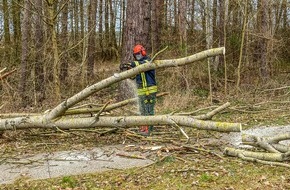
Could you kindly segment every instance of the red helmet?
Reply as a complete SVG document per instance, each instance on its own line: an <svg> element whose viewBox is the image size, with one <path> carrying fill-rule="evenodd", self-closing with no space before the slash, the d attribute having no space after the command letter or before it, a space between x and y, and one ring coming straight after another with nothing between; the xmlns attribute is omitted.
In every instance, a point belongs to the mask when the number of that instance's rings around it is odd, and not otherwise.
<svg viewBox="0 0 290 190"><path fill-rule="evenodd" d="M142 56L146 56L146 52L145 48L141 45L140 46L139 44L135 46L133 50L133 53L136 54L141 52Z"/></svg>

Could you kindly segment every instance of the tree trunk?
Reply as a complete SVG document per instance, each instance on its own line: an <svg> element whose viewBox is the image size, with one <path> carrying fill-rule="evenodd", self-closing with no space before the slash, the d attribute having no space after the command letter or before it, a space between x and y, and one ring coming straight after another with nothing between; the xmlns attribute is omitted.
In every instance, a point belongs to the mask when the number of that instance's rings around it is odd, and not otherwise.
<svg viewBox="0 0 290 190"><path fill-rule="evenodd" d="M99 34L99 45L101 52L103 49L103 45L104 47L103 42L103 0L99 0L98 3L99 1L99 11L98 9L99 13L99 32L98 30Z"/></svg>
<svg viewBox="0 0 290 190"><path fill-rule="evenodd" d="M211 13L211 2L210 0L206 0L206 4L205 8L206 14L205 32L206 40L206 48L209 49L212 47L213 39L213 34L212 27L209 26L212 24L212 23L210 18L212 17L210 13ZM212 102L213 97L212 88L212 81L211 68L213 61L213 59L209 58L211 59L207 59L208 65L208 71L209 89L209 98L211 104Z"/></svg>
<svg viewBox="0 0 290 190"><path fill-rule="evenodd" d="M31 9L29 0L24 0L24 12L22 24L22 45L21 64L21 77L19 83L19 93L21 97L21 106L24 107L25 107L30 103L28 102L29 98L26 86L27 86L27 80L29 72L28 70L29 52L30 31L31 26L30 25L29 18L30 20L29 13Z"/></svg>
<svg viewBox="0 0 290 190"><path fill-rule="evenodd" d="M289 24L288 23L288 17L287 4L287 0L283 0L282 4L283 14L283 21L282 25L283 29L284 29L288 28Z"/></svg>
<svg viewBox="0 0 290 190"><path fill-rule="evenodd" d="M35 25L35 50L36 48L35 63L34 68L35 68L34 72L35 78L35 85L36 101L37 103L41 103L45 98L45 89L44 70L44 36L43 15L43 1L41 0L37 0L35 3L36 14L35 16L36 20Z"/></svg>
<svg viewBox="0 0 290 190"><path fill-rule="evenodd" d="M114 10L112 0L109 0L109 4L110 18L110 47L115 48L113 49L117 50L118 46L117 47L116 32L116 19L115 14L116 14ZM114 5L115 7L116 5L116 1Z"/></svg>
<svg viewBox="0 0 290 190"><path fill-rule="evenodd" d="M104 17L104 21L105 31L104 35L105 43L107 43L103 45L106 47L109 47L110 41L110 34L109 19L109 2L107 1L105 1L105 5L103 6L105 6Z"/></svg>
<svg viewBox="0 0 290 190"><path fill-rule="evenodd" d="M8 119L0 119L0 130L12 130L32 128L44 128L53 129L56 127L62 129L86 128L101 127L113 127L115 128L130 127L146 125L153 125L157 126L162 125L176 125L188 127L203 130L209 130L221 132L241 132L241 123L230 123L207 121L198 120L187 116L180 116L158 115L155 116L131 116L109 117L97 117L67 118L62 118L57 120L53 122L44 122L43 117L39 116L24 117Z"/></svg>
<svg viewBox="0 0 290 190"><path fill-rule="evenodd" d="M220 6L219 5L220 19L220 46L226 47L226 40L227 32L226 27L228 12L228 0L219 0ZM224 68L224 91L225 97L227 96L228 92L228 86L227 82L228 78L227 67L227 62L225 54L224 56L220 56L220 63L222 63Z"/></svg>
<svg viewBox="0 0 290 190"><path fill-rule="evenodd" d="M262 35L262 36L259 40L260 58L261 58L260 65L260 71L262 79L267 80L265 79L269 78L269 67L267 59L267 38L266 40L268 29L268 20L267 16L268 4L268 0L259 0L261 4L260 9L260 23L259 27L260 26L259 30Z"/></svg>
<svg viewBox="0 0 290 190"><path fill-rule="evenodd" d="M4 36L5 52L8 53L9 53L9 48L11 44L10 34L9 21L9 12L7 0L3 0L3 5L4 21L3 19L4 23ZM10 55L6 56L9 57L9 56Z"/></svg>
<svg viewBox="0 0 290 190"><path fill-rule="evenodd" d="M243 26L241 35L241 39L240 52L238 65L237 72L237 78L236 89L238 90L237 92L237 94L240 88L241 72L243 54L244 44L245 34L247 25L248 17L247 19L248 15L247 13L248 11L248 1L246 0L244 6L244 13Z"/></svg>
<svg viewBox="0 0 290 190"><path fill-rule="evenodd" d="M88 55L87 62L87 75L88 81L92 80L92 79L94 75L94 66L95 60L96 42L96 34L95 30L96 26L96 2L95 0L91 0L90 2L89 9L88 30L89 34L88 45L88 50L87 57Z"/></svg>
<svg viewBox="0 0 290 190"><path fill-rule="evenodd" d="M21 0L13 0L12 3L12 10L13 28L13 34L14 44L13 42L14 48L14 60L13 60L15 67L16 65L18 66L20 62L21 48L21 30L20 13L21 15L20 6L22 5Z"/></svg>
<svg viewBox="0 0 290 190"><path fill-rule="evenodd" d="M152 52L157 52L161 47L161 43L162 35L161 35L163 28L164 10L164 0L154 0L156 1L152 1L152 15L151 19L152 41Z"/></svg>
<svg viewBox="0 0 290 190"><path fill-rule="evenodd" d="M60 77L60 66L58 50L57 36L56 29L56 22L57 14L56 16L54 5L55 7L56 1L54 0L47 0L48 8L48 14L49 16L48 21L51 41L52 43L52 47L51 47L53 55L53 79L55 100L60 102L61 98L61 94L60 81L59 75Z"/></svg>
<svg viewBox="0 0 290 190"><path fill-rule="evenodd" d="M181 55L186 56L187 56L187 17L186 19L187 13L187 4L186 0L180 0L178 3L178 27L179 31L180 45Z"/></svg>
<svg viewBox="0 0 290 190"><path fill-rule="evenodd" d="M85 23L84 18L84 2L82 1L79 2L80 12L80 28L81 26L80 30L80 33L81 39L85 38L85 31L84 33L85 29L85 26L84 21ZM80 52L82 52L83 46L83 42L81 42L79 46L80 48Z"/></svg>
<svg viewBox="0 0 290 190"><path fill-rule="evenodd" d="M75 25L74 23L75 28L74 33L74 40L76 43L79 39L79 15L80 15L79 10L79 4L78 2L79 0L75 0L74 0L74 4L73 2L74 8L74 21ZM68 4L65 6L68 6L69 1L68 1L64 3ZM82 1L84 0L80 0L80 1ZM67 9L66 7L65 9Z"/></svg>
<svg viewBox="0 0 290 190"><path fill-rule="evenodd" d="M69 44L68 35L68 2L67 2L62 6L64 6L63 9L61 21L61 36L62 48L63 46L62 51L60 59L61 59L60 72L60 77L61 83L63 83L65 87L67 76L68 78L68 56L67 45Z"/></svg>
<svg viewBox="0 0 290 190"><path fill-rule="evenodd" d="M190 30L193 34L194 33L195 21L195 0L191 0L190 7L191 5L191 10L190 11L191 15L190 16L191 20L190 25Z"/></svg>
<svg viewBox="0 0 290 190"><path fill-rule="evenodd" d="M144 46L147 51L151 49L150 40L150 5L149 0L142 1L138 1L129 0L127 1L126 18L126 22L124 28L124 33L121 58L121 64L125 64L129 62L134 60L132 52L133 48L136 44L140 44ZM134 91L132 85L129 81L125 81L120 84L119 89L120 94L119 99L126 99L134 97Z"/></svg>

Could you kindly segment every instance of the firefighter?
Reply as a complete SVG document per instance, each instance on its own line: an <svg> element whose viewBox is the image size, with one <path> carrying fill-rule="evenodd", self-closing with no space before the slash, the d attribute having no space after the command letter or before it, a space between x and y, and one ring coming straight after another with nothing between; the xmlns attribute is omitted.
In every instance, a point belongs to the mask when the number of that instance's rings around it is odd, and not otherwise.
<svg viewBox="0 0 290 190"><path fill-rule="evenodd" d="M139 102L139 110L141 115L146 116L154 115L155 113L154 109L156 101L157 86L156 81L155 74L155 70L150 70L141 73L137 75L135 79L137 84L137 90ZM133 49L133 54L135 61L134 61L129 64L129 68L128 68L128 64L126 69L137 67L138 66L150 62L150 58L147 54L145 49L142 45L138 44ZM153 130L153 126L141 126L139 129L140 134L144 136L149 136L150 134Z"/></svg>

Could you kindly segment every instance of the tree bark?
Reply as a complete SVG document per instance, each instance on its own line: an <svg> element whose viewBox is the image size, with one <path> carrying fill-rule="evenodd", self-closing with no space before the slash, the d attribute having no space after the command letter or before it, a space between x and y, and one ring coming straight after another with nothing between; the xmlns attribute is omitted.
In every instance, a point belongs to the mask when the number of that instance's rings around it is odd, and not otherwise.
<svg viewBox="0 0 290 190"><path fill-rule="evenodd" d="M180 0L178 3L178 25L179 33L180 45L181 55L186 56L187 56L187 17L187 1L185 0Z"/></svg>
<svg viewBox="0 0 290 190"><path fill-rule="evenodd" d="M13 28L14 50L14 65L19 65L21 52L21 21L20 17L21 13L20 9L21 5L22 5L21 0L13 0L12 3L12 10Z"/></svg>
<svg viewBox="0 0 290 190"><path fill-rule="evenodd" d="M121 58L121 64L126 64L129 62L134 60L133 56L132 51L135 45L140 44L144 46L147 51L150 50L151 45L150 44L149 35L150 27L149 29L150 18L148 12L148 10L150 14L150 9L146 10L149 5L148 0L144 1L139 1L127 0L126 16L126 20L123 33L122 49ZM133 87L132 86L136 83L131 83L127 81L122 81L119 86L119 91L120 93L118 98L121 100L131 98L135 96Z"/></svg>
<svg viewBox="0 0 290 190"><path fill-rule="evenodd" d="M260 26L259 30L261 35L262 33L262 38L259 39L260 56L261 60L261 65L260 71L262 79L265 80L269 78L269 67L267 57L267 44L268 39L265 38L267 37L268 23L267 13L268 7L268 0L260 0L261 4L261 10L259 11L261 15L260 16Z"/></svg>
<svg viewBox="0 0 290 190"><path fill-rule="evenodd" d="M4 37L5 51L6 53L10 52L8 50L11 44L10 45L11 41L10 35L9 20L9 12L7 0L3 0L3 8L4 18L3 23L4 21Z"/></svg>
<svg viewBox="0 0 290 190"><path fill-rule="evenodd" d="M117 47L116 32L116 16L115 16L116 14L114 10L114 9L116 5L116 1L113 8L113 4L112 0L109 0L109 4L110 16L110 42L109 46L117 50L118 46Z"/></svg>
<svg viewBox="0 0 290 190"><path fill-rule="evenodd" d="M51 37L50 38L52 43L52 47L51 47L53 55L53 76L54 90L55 100L60 102L61 98L60 77L60 67L58 47L57 37L56 26L56 21L57 15L56 15L54 7L57 2L55 1L57 0L47 0L48 8L48 14L49 16L48 21L50 32Z"/></svg>
<svg viewBox="0 0 290 190"><path fill-rule="evenodd" d="M241 72L242 63L243 53L244 45L244 41L246 30L248 18L247 19L248 15L248 6L247 2L249 1L246 0L244 6L244 12L243 27L241 37L242 35L241 40L240 51L238 67L237 68L237 82L236 84L237 94L240 88Z"/></svg>
<svg viewBox="0 0 290 190"><path fill-rule="evenodd" d="M150 51L154 52L158 51L161 47L161 40L162 36L161 35L163 28L163 19L165 18L164 15L164 0L154 0L156 1L152 1L152 12L151 23L151 27L152 33L151 31L152 46L152 50Z"/></svg>
<svg viewBox="0 0 290 190"><path fill-rule="evenodd" d="M187 116L181 116L159 115L154 116L131 116L109 117L101 117L73 118L68 118L64 117L60 119L54 121L46 122L43 120L44 116L38 116L24 117L5 119L0 119L0 130L12 130L32 128L45 128L52 129L56 128L65 129L84 128L103 127L116 127L120 128L125 127L129 127L147 125L177 125L204 130L209 130L221 132L241 132L241 123L232 123L218 122L198 120Z"/></svg>
<svg viewBox="0 0 290 190"><path fill-rule="evenodd" d="M96 47L96 42L95 40L96 34L95 30L96 26L96 9L97 7L96 2L95 0L91 0L90 3L89 7L89 11L88 30L89 34L88 43L88 48L87 57L88 55L87 62L87 77L90 81L93 78L94 74L95 55ZM99 32L101 32L100 30ZM101 23L101 20L100 21Z"/></svg>
<svg viewBox="0 0 290 190"><path fill-rule="evenodd" d="M62 51L60 59L61 60L60 71L60 79L61 83L65 85L66 84L66 80L68 76L68 58L69 58L67 50L67 45L69 44L68 35L68 2L65 2L63 9L61 21L61 36L62 48L63 46ZM75 31L77 31L76 33L77 35L78 30ZM79 23L75 24L78 25L78 24ZM75 6L77 6L76 4ZM77 15L76 17L78 17ZM78 21L77 19L76 21Z"/></svg>
<svg viewBox="0 0 290 190"><path fill-rule="evenodd" d="M25 0L24 3L24 13L22 25L22 29L23 33L22 38L22 45L21 64L21 76L19 84L19 90L21 98L21 105L22 107L26 107L28 104L29 98L26 86L27 84L27 80L29 72L28 70L29 52L30 31L30 27L31 28L29 20L30 20L29 16L30 8L30 2L27 0Z"/></svg>
<svg viewBox="0 0 290 190"><path fill-rule="evenodd" d="M36 16L35 14L36 19L35 26L36 24L35 31L35 52L36 50L35 57L34 73L35 77L35 85L36 101L37 103L41 103L45 98L45 94L44 65L44 35L43 14L43 0L38 0L35 2Z"/></svg>

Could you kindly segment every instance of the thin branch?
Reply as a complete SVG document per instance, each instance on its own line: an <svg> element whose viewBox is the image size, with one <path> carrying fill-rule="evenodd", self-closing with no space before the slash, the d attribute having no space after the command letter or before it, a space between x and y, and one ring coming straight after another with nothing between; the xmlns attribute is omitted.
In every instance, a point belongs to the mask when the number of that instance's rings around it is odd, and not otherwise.
<svg viewBox="0 0 290 190"><path fill-rule="evenodd" d="M171 119L171 121L172 121L174 126L178 129L179 129L182 134L186 137L187 141L188 142L190 138L189 137L185 132L175 121Z"/></svg>

